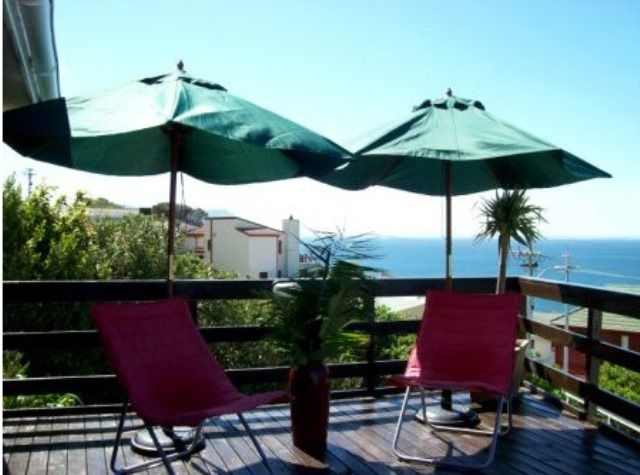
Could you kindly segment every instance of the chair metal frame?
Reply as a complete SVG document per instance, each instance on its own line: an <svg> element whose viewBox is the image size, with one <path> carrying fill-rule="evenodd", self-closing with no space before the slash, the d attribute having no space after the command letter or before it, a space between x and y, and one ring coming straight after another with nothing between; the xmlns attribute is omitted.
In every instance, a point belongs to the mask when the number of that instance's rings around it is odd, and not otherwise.
<svg viewBox="0 0 640 475"><path fill-rule="evenodd" d="M205 419L196 429L191 443L184 450L168 453L163 449L151 424L143 420L144 425L150 436L157 450L159 457L150 460L135 464L118 468L117 465L117 458L121 443L122 435L124 431L125 420L129 403L127 398L123 403L112 453L110 461L110 468L115 474L122 475L132 473L162 464L164 465L169 475L174 475L175 473L170 463L179 459L188 459L191 455L197 451L204 425L208 419ZM251 430L242 413L236 413L269 473L272 473L266 457L255 436Z"/></svg>
<svg viewBox="0 0 640 475"><path fill-rule="evenodd" d="M268 471L271 472L266 456L242 414L260 405L275 401L287 395L281 391L272 391L248 396L238 392L208 349L192 319L185 299L173 298L154 302L118 304L97 304L92 307L91 312L106 351L108 360L112 363L117 377L127 394L123 403L110 461L110 469L117 474L128 474L163 464L169 474L175 474L170 462L180 459L187 459L202 447L203 431L206 421L228 414L236 414ZM127 413L130 406L138 414L150 436L152 456L158 453L159 457L126 466L118 466L118 453L121 448ZM191 442L175 443L172 447L162 446L153 427L193 426L195 435ZM181 352L159 353L155 338L164 337L166 332L171 332L171 341ZM183 378L179 384L167 386L164 381L172 376ZM183 398L185 391L200 398ZM142 331L145 337L138 343ZM169 366L161 366L164 360ZM133 355L124 356L133 350Z"/></svg>
<svg viewBox="0 0 640 475"><path fill-rule="evenodd" d="M415 344L409 356L405 373L392 379L395 384L406 388L392 443L392 451L400 460L456 469L482 469L488 467L495 457L498 437L508 434L512 427L511 402L510 398L514 360L513 345L516 341L517 313L522 300L519 294L459 294L449 291L428 291L423 318ZM422 404L421 413L424 423L434 431L444 431L491 436L488 456L476 462L460 463L448 456L422 456L405 453L399 449L400 437L410 396L413 390L420 390ZM471 428L439 424L429 420L424 391L472 391L498 397L498 401L493 428ZM465 326L464 331L452 339L449 319L458 318ZM503 429L501 420L505 403L508 417L507 426ZM469 355L482 356L471 362L464 359ZM493 362L488 366L485 360Z"/></svg>
<svg viewBox="0 0 640 475"><path fill-rule="evenodd" d="M512 418L511 403L508 397L504 396L500 396L498 402L493 430L468 428L440 425L431 423L428 418L426 405L425 390L422 386L418 387L421 395L422 411L423 419L427 425L437 431L447 431L480 435L491 435L492 439L487 457L483 462L479 462L475 464L458 464L446 461L441 457L420 457L404 453L399 450L398 445L403 424L411 392L414 387L409 384L406 389L400 413L396 427L393 440L392 447L394 454L401 460L409 462L413 462L429 464L445 468L464 469L477 470L487 468L494 459L497 445L498 437L507 435L510 431L512 427ZM508 421L507 427L504 430L501 424L501 418L504 405L506 405Z"/></svg>

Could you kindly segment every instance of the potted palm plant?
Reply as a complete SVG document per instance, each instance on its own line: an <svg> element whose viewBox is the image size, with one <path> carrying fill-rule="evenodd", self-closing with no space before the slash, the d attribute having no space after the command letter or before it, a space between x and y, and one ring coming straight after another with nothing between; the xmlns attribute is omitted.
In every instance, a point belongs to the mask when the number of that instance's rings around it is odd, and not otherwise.
<svg viewBox="0 0 640 475"><path fill-rule="evenodd" d="M539 223L545 221L542 208L530 203L525 190L504 190L500 192L496 191L493 198L483 200L480 211L482 221L482 228L476 237L476 242L498 236L498 242L499 262L496 289L496 293L504 293L506 288L506 272L509 252L512 239L530 249L541 236L538 227ZM518 389L524 377L524 360L527 348L530 342L528 339L516 339L514 373L512 384L511 399L517 395Z"/></svg>
<svg viewBox="0 0 640 475"><path fill-rule="evenodd" d="M365 235L346 237L340 232L319 232L312 243L301 243L317 264L309 277L292 281L275 282L272 310L271 336L290 364L289 385L293 442L296 447L314 456L322 457L326 450L329 409L329 375L325 363L326 359L363 346L368 342L368 336L364 333L349 331L345 328L353 321L367 319L366 300L373 297L370 281L366 275L371 268L357 264L361 260L371 258L370 238Z"/></svg>

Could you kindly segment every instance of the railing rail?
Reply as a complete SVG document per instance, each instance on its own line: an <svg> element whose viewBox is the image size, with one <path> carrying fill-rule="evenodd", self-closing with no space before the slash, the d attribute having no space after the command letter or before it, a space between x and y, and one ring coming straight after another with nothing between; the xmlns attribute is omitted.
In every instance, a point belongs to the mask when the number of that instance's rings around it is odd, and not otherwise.
<svg viewBox="0 0 640 475"><path fill-rule="evenodd" d="M588 312L587 327L584 335L520 317L522 328L528 332L537 335L558 345L568 346L586 355L586 380L528 358L529 371L549 381L554 385L583 400L584 409L577 412L582 417L597 423L597 416L599 407L636 425L640 424L640 405L610 392L600 387L599 380L600 364L605 361L640 373L640 353L601 342L603 311L640 319L640 295L615 290L523 277L518 279L521 293L529 297L542 298L587 308Z"/></svg>
<svg viewBox="0 0 640 475"><path fill-rule="evenodd" d="M161 280L120 281L4 281L3 286L3 305L76 303L102 301L136 301L157 299L165 296L167 281ZM371 395L387 391L378 384L381 377L401 372L404 367L404 361L375 360L375 335L416 333L420 321L397 321L399 322L355 323L350 327L370 334L370 343L366 352L366 361L328 365L332 378L364 377L364 388L358 392ZM192 300L192 310L197 320L197 301L263 299L270 295L272 284L271 280L179 280L174 283L174 293ZM21 379L3 379L4 396L29 395L56 393L73 393L80 390L98 392L117 387L114 375L97 375L79 376L71 375ZM3 343L5 350L99 348L99 340L95 329L81 331L24 332L4 332ZM427 279L380 279L374 287L374 297L423 295L427 289L444 288L444 280L439 278ZM208 343L229 342L253 342L268 338L269 328L254 326L230 327L218 326L200 328L204 338ZM255 382L287 383L287 368L275 368L236 368L227 370L234 383ZM495 278L464 278L455 280L455 290L491 292L495 286ZM367 311L373 312L373 299ZM514 280L510 280L512 287L518 283ZM340 393L347 396L355 392Z"/></svg>
<svg viewBox="0 0 640 475"><path fill-rule="evenodd" d="M640 425L640 406L599 387L599 367L602 360L640 372L640 354L604 343L600 339L603 312L617 313L640 319L640 296L619 291L531 278L510 278L507 285L509 290L518 291L530 297L541 298L588 308L588 329L584 335L521 317L521 331L532 333L559 345L565 345L584 353L587 359L587 376L584 380L529 358L529 371L550 381L555 385L584 400L583 417L594 418L599 408ZM166 282L162 280L140 281L67 281L45 282L3 282L4 305L37 303L44 304L74 302L151 300L163 297L166 291ZM382 377L402 371L405 363L399 360L375 360L375 336L416 333L420 321L395 321L370 324L354 324L352 328L367 331L371 337L365 361L330 365L331 377L364 377L364 388L342 394L378 394L387 390L379 385ZM175 283L175 294L185 296L195 302L222 299L261 299L270 294L272 282L267 280L240 281L182 280ZM3 380L4 396L75 391L79 388L101 390L115 387L115 378L111 375L71 376ZM63 349L94 348L100 346L95 331L71 331L19 333L3 333L4 350L21 350L39 348ZM376 297L405 296L422 296L427 289L444 288L444 279L380 279L374 292ZM200 328L207 342L238 342L257 341L268 338L268 328L253 326ZM236 368L228 370L234 382L286 382L286 367ZM467 278L454 280L454 288L459 291L492 292L495 286L494 278Z"/></svg>

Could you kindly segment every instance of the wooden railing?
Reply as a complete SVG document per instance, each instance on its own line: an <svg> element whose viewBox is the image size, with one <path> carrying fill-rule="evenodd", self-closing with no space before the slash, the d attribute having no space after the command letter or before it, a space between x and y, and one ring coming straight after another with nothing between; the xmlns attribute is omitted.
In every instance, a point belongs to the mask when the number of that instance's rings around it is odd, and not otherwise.
<svg viewBox="0 0 640 475"><path fill-rule="evenodd" d="M107 301L135 301L162 298L166 291L166 280L147 280L143 281L51 281L3 282L4 305L37 304L42 305L64 303ZM358 377L364 378L364 387L357 390L335 392L331 397L348 397L360 395L374 395L389 391L378 386L382 376L400 373L404 368L405 360L375 360L375 336L380 335L417 333L419 321L396 321L398 322L360 323L352 325L352 329L369 332L370 338L365 361L328 365L332 379ZM174 284L174 294L187 297L192 303L191 308L197 322L197 303L201 301L259 299L271 292L272 280L180 280ZM49 394L54 393L103 392L117 387L114 375L70 375L19 379L3 379L4 396ZM3 350L30 350L34 349L69 350L100 347L95 329L86 331L22 332L3 333ZM444 279L381 279L374 287L376 297L423 295L428 288L444 288ZM269 328L255 326L226 327L201 327L202 335L208 343L231 342L253 342L268 338ZM277 383L286 384L288 367L268 367L264 368L233 368L226 371L234 383ZM115 404L91 407L53 408L38 410L4 410L5 415L16 414L117 411L119 407ZM496 281L490 278L456 279L455 288L461 291L492 291ZM374 308L371 301L370 312Z"/></svg>
<svg viewBox="0 0 640 475"><path fill-rule="evenodd" d="M527 360L529 371L549 381L554 385L584 400L584 407L577 410L580 415L595 422L597 418L597 408L601 407L635 424L640 426L640 405L612 393L599 386L600 364L605 361L640 373L640 353L615 346L601 341L603 311L640 319L640 296L620 291L530 278L518 278L521 293L530 297L540 298L587 308L588 318L586 333L581 334L527 319L521 316L521 327L525 331L538 336L555 344L571 348L586 354L586 376L584 380L555 368L531 359Z"/></svg>
<svg viewBox="0 0 640 475"><path fill-rule="evenodd" d="M640 372L640 354L604 343L600 339L603 310L640 319L640 296L611 290L529 278L509 278L507 288L532 297L541 298L589 308L589 325L586 336L520 317L522 332L532 333L559 345L565 345L587 354L587 378L583 380L534 360L528 359L529 370L559 387L585 400L582 416L594 418L597 405L635 424L640 424L640 406L601 388L599 384L599 365L603 360ZM46 282L3 282L4 305L107 301L149 300L163 297L166 291L165 280L147 281L68 281ZM419 325L419 320L355 324L353 328L368 332L371 338L365 361L329 365L331 378L363 377L364 383L361 389L335 393L333 397L383 394L391 389L380 385L384 377L403 371L405 360L375 360L375 335L415 334ZM197 313L197 302L211 300L260 299L270 292L272 282L267 280L245 281L214 281L187 280L175 282L175 294L188 297L193 303L192 310ZM3 380L4 396L108 390L116 387L114 375L69 376ZM50 332L3 333L4 350L97 348L99 344L95 330ZM444 279L380 279L376 288L376 297L407 296L422 296L426 290L444 287ZM268 338L268 328L253 326L200 328L207 342L251 342ZM285 385L288 367L268 367L264 368L234 368L227 371L235 383L279 382ZM105 412L118 410L116 404L87 407L29 410L5 410L5 416L36 413L87 412ZM492 292L495 286L495 278L468 278L454 280L454 290L472 292Z"/></svg>

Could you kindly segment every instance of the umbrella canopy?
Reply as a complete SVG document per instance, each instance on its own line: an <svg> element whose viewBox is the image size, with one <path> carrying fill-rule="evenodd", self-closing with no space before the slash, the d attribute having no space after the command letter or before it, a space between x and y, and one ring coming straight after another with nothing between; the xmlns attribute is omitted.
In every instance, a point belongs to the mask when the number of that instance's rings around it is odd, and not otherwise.
<svg viewBox="0 0 640 475"><path fill-rule="evenodd" d="M142 79L94 95L55 100L3 112L3 140L20 154L43 161L79 170L110 175L137 176L171 172L169 223L169 293L172 293L175 211L176 173L181 171L206 182L220 184L239 184L325 174L350 158L349 152L327 139L293 122L231 94L223 86L186 75L179 63L176 73Z"/></svg>
<svg viewBox="0 0 640 475"><path fill-rule="evenodd" d="M349 153L329 140L293 122L229 93L220 85L191 77L180 72L138 80L94 95L51 101L4 112L3 140L22 155L74 169L110 175L152 175L171 171L172 148L175 144L172 132L180 135L181 151L178 169L208 183L235 184L267 181L328 172L349 157Z"/></svg>
<svg viewBox="0 0 640 475"><path fill-rule="evenodd" d="M598 177L610 177L610 175L568 152L530 134L488 113L481 102L451 96L434 101L428 100L416 107L410 116L377 135L368 139L367 144L354 153L359 158L349 165L322 178L324 182L348 189L361 189L375 184L430 195L446 196L445 169L450 165L453 178L451 191L452 195L464 195L498 188L511 189L526 189L552 187Z"/></svg>
<svg viewBox="0 0 640 475"><path fill-rule="evenodd" d="M433 101L427 100L415 108L410 116L367 140L367 144L356 152L356 160L322 177L321 181L338 187L355 190L377 185L430 195L447 196L447 285L450 286L451 224L450 196L468 194L497 188L516 189L545 188L610 175L570 153L513 126L487 112L480 101L454 97L449 90L447 97Z"/></svg>

